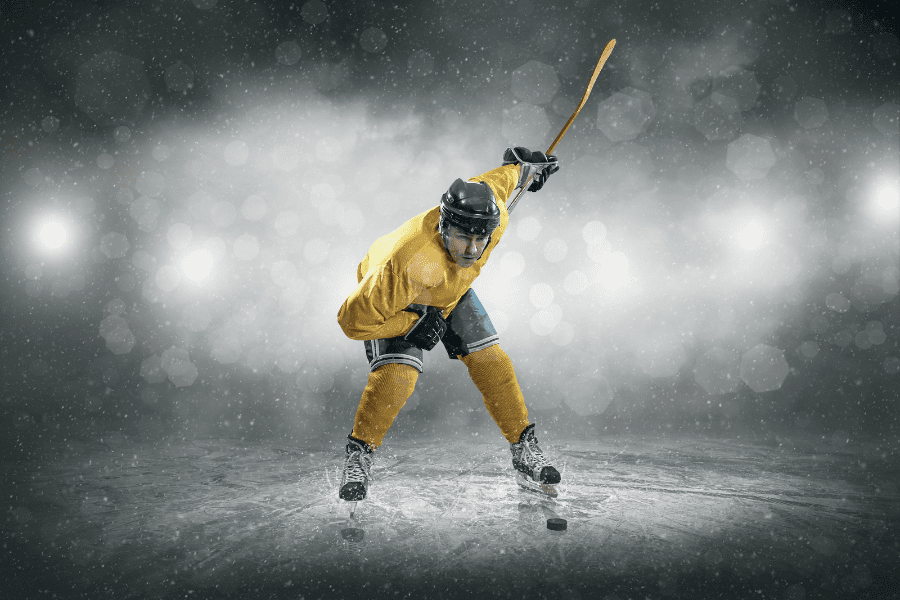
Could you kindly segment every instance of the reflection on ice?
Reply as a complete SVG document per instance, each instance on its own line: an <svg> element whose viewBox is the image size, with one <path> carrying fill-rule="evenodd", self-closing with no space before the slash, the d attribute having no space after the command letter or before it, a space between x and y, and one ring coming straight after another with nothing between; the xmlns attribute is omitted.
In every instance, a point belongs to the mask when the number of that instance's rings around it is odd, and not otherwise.
<svg viewBox="0 0 900 600"><path fill-rule="evenodd" d="M734 439L623 434L547 444L565 466L558 499L523 492L516 486L502 441L456 444L451 456L440 439L391 439L381 449L368 499L353 510L336 496L340 458L335 448L310 440L301 445L216 438L143 441L117 434L104 436L101 442L66 442L52 461L21 482L10 471L2 474L14 513L0 526L10 543L22 544L22 556L54 547L65 549L44 578L124 587L153 599L193 589L221 597L279 597L288 586L294 597L381 597L386 589L421 598L494 597L496 588L515 594L557 592L587 599L599 588L623 598L659 591L691 591L695 598L720 597L727 590L762 590L763 597L795 597L799 590L846 590L878 596L897 576L883 558L893 553L884 528L896 520L897 493L883 449L859 443L843 431L833 437ZM564 518L569 526L563 532L547 529L547 518Z"/></svg>

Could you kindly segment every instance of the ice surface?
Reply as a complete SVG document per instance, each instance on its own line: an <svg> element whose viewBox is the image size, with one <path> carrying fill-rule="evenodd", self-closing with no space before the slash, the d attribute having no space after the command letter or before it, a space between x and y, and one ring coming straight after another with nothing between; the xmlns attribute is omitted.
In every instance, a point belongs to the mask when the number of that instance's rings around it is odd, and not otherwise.
<svg viewBox="0 0 900 600"><path fill-rule="evenodd" d="M358 504L353 520L337 493L341 462L340 441L295 443L172 436L156 443L117 433L59 441L54 460L36 471L30 464L3 463L0 482L8 494L7 515L0 528L25 559L44 550L42 585L81 590L88 586L149 598L197 596L382 598L387 590L406 597L455 598L553 597L558 598L626 598L686 593L695 598L735 597L735 590L748 591L747 597L799 599L834 578L847 590L874 594L892 581L893 537L885 535L897 517L898 493L877 448L840 439L807 438L760 440L621 434L562 441L544 433L538 439L564 474L557 500L518 489L513 480L507 443L496 433L489 441L456 442L452 453L437 439L390 439L377 452L369 498ZM569 529L559 533L545 528L547 517L566 518ZM877 483L857 475L862 463ZM22 432L38 426L23 420Z"/></svg>
<svg viewBox="0 0 900 600"><path fill-rule="evenodd" d="M757 344L741 356L740 371L740 377L752 390L758 393L779 389L791 370L785 359L783 350L764 344Z"/></svg>

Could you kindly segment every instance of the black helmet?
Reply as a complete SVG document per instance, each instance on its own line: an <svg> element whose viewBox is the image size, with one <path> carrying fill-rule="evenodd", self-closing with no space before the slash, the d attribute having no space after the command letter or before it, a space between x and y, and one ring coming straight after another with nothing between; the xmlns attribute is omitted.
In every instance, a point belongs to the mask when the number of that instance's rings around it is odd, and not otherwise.
<svg viewBox="0 0 900 600"><path fill-rule="evenodd" d="M451 224L472 235L490 235L500 222L501 212L495 200L491 189L485 182L469 183L457 178L442 197L440 206L441 222L442 227Z"/></svg>

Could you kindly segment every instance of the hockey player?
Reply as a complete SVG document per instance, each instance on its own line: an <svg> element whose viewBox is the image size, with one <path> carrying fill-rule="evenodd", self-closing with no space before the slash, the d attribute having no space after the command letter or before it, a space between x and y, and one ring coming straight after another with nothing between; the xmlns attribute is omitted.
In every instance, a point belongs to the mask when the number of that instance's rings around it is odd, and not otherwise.
<svg viewBox="0 0 900 600"><path fill-rule="evenodd" d="M534 177L527 190L536 193L559 167L555 156L518 147L505 150L503 165L467 181L455 180L436 206L404 223L396 230L376 240L356 270L359 283L338 311L338 322L348 338L364 341L370 372L348 440L339 497L349 502L366 499L375 450L414 389L418 374L423 372L423 350L431 350L441 340L451 359L461 359L482 396L486 407L510 445L517 482L525 488L555 496L560 475L540 450L510 358L500 347L498 334L471 286L505 232L509 219L506 203L513 193Z"/></svg>

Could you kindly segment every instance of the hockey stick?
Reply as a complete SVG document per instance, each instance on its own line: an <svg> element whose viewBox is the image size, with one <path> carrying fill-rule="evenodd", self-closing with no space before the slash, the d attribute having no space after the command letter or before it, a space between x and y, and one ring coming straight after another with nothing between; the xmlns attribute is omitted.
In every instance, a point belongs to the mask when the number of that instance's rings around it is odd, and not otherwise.
<svg viewBox="0 0 900 600"><path fill-rule="evenodd" d="M594 70L589 83L576 109L557 136L548 149L545 154L551 154L570 126L579 112L585 104L597 79L599 74L612 51L615 45L616 40L612 38L606 46ZM511 213L522 194L529 186L533 177L529 177L518 193L508 205L507 210Z"/></svg>

